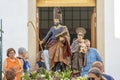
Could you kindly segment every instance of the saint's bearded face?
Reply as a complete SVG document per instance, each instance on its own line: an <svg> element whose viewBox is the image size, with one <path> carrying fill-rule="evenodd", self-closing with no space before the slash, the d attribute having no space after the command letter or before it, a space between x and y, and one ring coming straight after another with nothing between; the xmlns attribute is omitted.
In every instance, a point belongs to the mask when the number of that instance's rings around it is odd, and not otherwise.
<svg viewBox="0 0 120 80"><path fill-rule="evenodd" d="M59 19L54 19L54 25L57 26L60 24L60 23Z"/></svg>

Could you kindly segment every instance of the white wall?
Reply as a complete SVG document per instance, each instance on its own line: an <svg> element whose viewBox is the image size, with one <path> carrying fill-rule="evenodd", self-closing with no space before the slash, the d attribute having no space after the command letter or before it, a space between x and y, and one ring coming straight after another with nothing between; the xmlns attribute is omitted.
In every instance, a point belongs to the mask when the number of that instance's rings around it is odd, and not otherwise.
<svg viewBox="0 0 120 80"><path fill-rule="evenodd" d="M114 80L120 80L120 69L119 71L120 67L120 61L119 63L120 59L120 39L117 39L115 36L115 32L114 17L114 0L104 0L105 7L104 9L105 13L104 18L105 16L105 72L111 75L116 79ZM120 10L119 8L118 10ZM119 26L120 27L119 25L116 26Z"/></svg>
<svg viewBox="0 0 120 80"><path fill-rule="evenodd" d="M3 61L6 56L6 50L11 47L15 49L16 50L16 54L19 47L26 47L24 48L28 49L28 29L27 24L28 16L27 18L28 12L28 4L27 0L0 0L0 18L2 18L3 22L3 32L4 30L3 37Z"/></svg>
<svg viewBox="0 0 120 80"><path fill-rule="evenodd" d="M120 18L120 8L119 10L120 6L120 3L119 5L120 1L120 0L115 0L114 3L114 18L115 30L115 37L120 39L120 20L119 22Z"/></svg>

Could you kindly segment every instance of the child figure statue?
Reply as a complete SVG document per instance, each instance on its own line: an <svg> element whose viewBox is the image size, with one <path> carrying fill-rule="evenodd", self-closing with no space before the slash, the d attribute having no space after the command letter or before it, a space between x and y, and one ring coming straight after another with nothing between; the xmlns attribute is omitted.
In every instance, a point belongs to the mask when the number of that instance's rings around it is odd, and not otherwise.
<svg viewBox="0 0 120 80"><path fill-rule="evenodd" d="M84 28L80 27L76 29L77 37L77 39L73 41L72 45L71 46L72 55L71 58L71 66L73 73L73 77L74 75L74 74L79 73L81 76L82 67L86 65L86 54L85 53L87 52L87 48L84 42L84 35L86 32L86 30Z"/></svg>

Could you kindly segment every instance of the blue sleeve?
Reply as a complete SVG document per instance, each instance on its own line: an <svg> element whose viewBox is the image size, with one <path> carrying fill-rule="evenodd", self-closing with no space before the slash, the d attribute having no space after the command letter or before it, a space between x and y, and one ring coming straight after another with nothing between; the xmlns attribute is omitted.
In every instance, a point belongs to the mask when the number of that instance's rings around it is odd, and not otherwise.
<svg viewBox="0 0 120 80"><path fill-rule="evenodd" d="M96 55L97 61L103 62L101 57L98 51L96 49Z"/></svg>
<svg viewBox="0 0 120 80"><path fill-rule="evenodd" d="M54 28L51 28L43 40L43 44L44 42L45 44L52 35L52 29Z"/></svg>

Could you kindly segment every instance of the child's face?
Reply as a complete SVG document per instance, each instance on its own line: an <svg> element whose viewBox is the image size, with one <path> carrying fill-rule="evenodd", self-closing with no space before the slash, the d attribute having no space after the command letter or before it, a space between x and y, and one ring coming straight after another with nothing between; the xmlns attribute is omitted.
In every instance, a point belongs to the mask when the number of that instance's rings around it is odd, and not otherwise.
<svg viewBox="0 0 120 80"><path fill-rule="evenodd" d="M41 59L44 60L45 58L44 59L44 54L42 52L41 57Z"/></svg>
<svg viewBox="0 0 120 80"><path fill-rule="evenodd" d="M82 40L84 37L82 33L78 33L77 36L79 40Z"/></svg>

